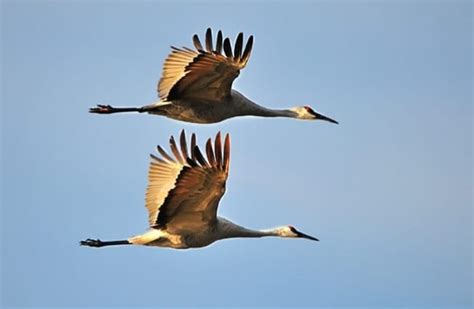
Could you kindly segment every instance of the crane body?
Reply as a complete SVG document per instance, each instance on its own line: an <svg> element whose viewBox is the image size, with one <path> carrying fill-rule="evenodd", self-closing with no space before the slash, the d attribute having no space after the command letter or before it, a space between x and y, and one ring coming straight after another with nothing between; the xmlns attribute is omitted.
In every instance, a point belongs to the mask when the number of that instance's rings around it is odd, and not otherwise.
<svg viewBox="0 0 474 309"><path fill-rule="evenodd" d="M205 50L198 37L194 35L193 39L195 50L186 47L180 48L172 47L172 51L164 63L162 76L158 84L158 92L159 100L151 104L139 107L115 107L108 105L98 105L90 109L90 113L107 114L130 112L146 113L163 116L177 120L195 123L216 123L230 118L244 116L273 117L283 117L307 120L322 120L337 124L338 122L313 110L309 105L301 106L285 109L272 109L264 107L254 102L232 88L232 83L238 76L249 60L253 44L253 36L249 37L244 49L242 32L238 34L233 51L228 37L223 40L222 31L218 32L215 47L212 37L212 32L210 28L206 32Z"/></svg>
<svg viewBox="0 0 474 309"><path fill-rule="evenodd" d="M218 240L237 237L254 238L272 236L290 238L304 238L317 241L318 239L298 231L292 226L283 226L266 230L253 230L238 225L217 215L217 210L220 200L225 192L230 163L230 138L228 134L222 147L220 131L216 136L213 149L211 138L206 143L206 159L196 144L196 136L192 134L190 150L188 150L184 129L181 134L179 148L172 136L170 140L170 147L173 155L169 155L161 146L156 147L162 157L152 156L148 176L148 186L146 196L146 205L149 215L149 228L145 233L122 240L104 241L97 239L87 239L79 243L84 246L99 247L121 245L138 245L164 247L180 249L205 247Z"/></svg>

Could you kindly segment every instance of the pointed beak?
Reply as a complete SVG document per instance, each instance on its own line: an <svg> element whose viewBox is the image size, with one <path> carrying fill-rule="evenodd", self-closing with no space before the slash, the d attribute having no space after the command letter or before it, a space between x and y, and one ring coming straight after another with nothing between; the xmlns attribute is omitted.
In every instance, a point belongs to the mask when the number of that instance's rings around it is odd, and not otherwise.
<svg viewBox="0 0 474 309"><path fill-rule="evenodd" d="M337 124L339 123L335 120L321 114L315 112L314 114L316 118L316 119L321 120L327 121L335 124Z"/></svg>
<svg viewBox="0 0 474 309"><path fill-rule="evenodd" d="M296 231L297 237L302 238L303 238L315 241L319 241L320 240L316 238L306 234L302 233L298 231Z"/></svg>

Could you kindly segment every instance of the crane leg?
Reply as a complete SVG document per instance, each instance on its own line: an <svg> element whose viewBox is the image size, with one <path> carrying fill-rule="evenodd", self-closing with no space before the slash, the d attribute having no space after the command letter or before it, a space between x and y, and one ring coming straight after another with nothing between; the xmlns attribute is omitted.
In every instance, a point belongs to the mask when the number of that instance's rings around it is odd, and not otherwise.
<svg viewBox="0 0 474 309"><path fill-rule="evenodd" d="M109 105L96 105L98 106L89 109L90 114L91 113L104 114L108 114L124 112L144 112L147 110L141 107L125 107L119 108L113 107Z"/></svg>
<svg viewBox="0 0 474 309"><path fill-rule="evenodd" d="M108 241L102 241L99 239L87 239L79 242L81 246L97 247L97 248L106 246L117 245L128 245L133 244L128 241L128 240Z"/></svg>

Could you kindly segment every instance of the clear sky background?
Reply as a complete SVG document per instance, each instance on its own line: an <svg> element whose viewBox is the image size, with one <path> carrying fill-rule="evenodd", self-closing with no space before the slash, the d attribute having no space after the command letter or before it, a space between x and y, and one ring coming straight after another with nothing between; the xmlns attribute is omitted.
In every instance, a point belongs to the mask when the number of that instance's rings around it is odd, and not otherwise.
<svg viewBox="0 0 474 309"><path fill-rule="evenodd" d="M192 306L230 305L275 306L422 306L469 307L472 303L472 203L472 111L472 1L275 2L190 2L176 5L170 2L52 1L2 1L2 137L1 292L3 306ZM146 211L143 204L149 153L183 128L196 133L201 142L219 130L232 134L233 152L227 192L220 204L220 215L251 228L265 228L288 224L319 238L320 242L271 238L226 240L202 249L180 251L146 247L84 248L77 243L84 238L121 239L147 230ZM88 114L87 109L99 102L117 105L143 105L156 100L155 87L170 45L190 46L193 33L203 35L208 25L234 39L239 31L255 36L254 50L248 65L233 86L258 103L275 108L308 105L340 122L339 126L328 123L277 119L243 118L212 125L193 125L155 116L134 114L106 116Z"/></svg>

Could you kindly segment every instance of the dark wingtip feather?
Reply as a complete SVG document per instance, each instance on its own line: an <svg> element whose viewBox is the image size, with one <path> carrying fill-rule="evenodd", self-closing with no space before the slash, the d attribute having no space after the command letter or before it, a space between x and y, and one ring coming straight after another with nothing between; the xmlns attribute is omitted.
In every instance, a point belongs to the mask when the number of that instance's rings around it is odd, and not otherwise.
<svg viewBox="0 0 474 309"><path fill-rule="evenodd" d="M198 165L193 159L189 158L187 158L187 163L192 167L197 167Z"/></svg>
<svg viewBox="0 0 474 309"><path fill-rule="evenodd" d="M180 137L180 145L182 154L186 161L189 157L187 147L186 137L185 132L184 128L181 132Z"/></svg>
<svg viewBox="0 0 474 309"><path fill-rule="evenodd" d="M243 34L244 33L240 32L237 37L234 50L234 56L236 61L239 61L240 58L242 53L243 41Z"/></svg>
<svg viewBox="0 0 474 309"><path fill-rule="evenodd" d="M219 30L218 32L216 46L216 52L217 54L221 54L222 53L222 49L223 39L222 31Z"/></svg>
<svg viewBox="0 0 474 309"><path fill-rule="evenodd" d="M212 146L212 142L210 138L207 140L206 147L206 152L208 160L211 166L216 166L216 161L213 150Z"/></svg>
<svg viewBox="0 0 474 309"><path fill-rule="evenodd" d="M224 41L224 51L227 57L232 58L233 56L232 50L229 38L226 38Z"/></svg>
<svg viewBox="0 0 474 309"><path fill-rule="evenodd" d="M150 154L150 156L152 159L157 161L161 163L166 163L164 160L158 157L153 154Z"/></svg>
<svg viewBox="0 0 474 309"><path fill-rule="evenodd" d="M175 162L159 144L157 147L156 147L161 156L165 159L171 162Z"/></svg>
<svg viewBox="0 0 474 309"><path fill-rule="evenodd" d="M177 161L183 164L185 162L181 155L181 154L178 149L174 138L175 137L171 136L169 141L170 145L170 147Z"/></svg>
<svg viewBox="0 0 474 309"><path fill-rule="evenodd" d="M213 49L212 35L212 31L211 28L208 28L206 32L206 48L208 52L212 53Z"/></svg>
<svg viewBox="0 0 474 309"><path fill-rule="evenodd" d="M195 155L197 161L204 167L208 167L209 165L202 154L198 146L195 146L193 149L193 151Z"/></svg>
<svg viewBox="0 0 474 309"><path fill-rule="evenodd" d="M216 160L217 162L217 166L220 168L222 168L222 147L221 136L221 132L219 131L216 136L215 139L215 145L214 147Z"/></svg>
<svg viewBox="0 0 474 309"><path fill-rule="evenodd" d="M245 49L241 58L241 61L245 63L247 62L250 56L251 51L253 46L253 35L251 35L248 40L246 44L246 45Z"/></svg>
<svg viewBox="0 0 474 309"><path fill-rule="evenodd" d="M227 173L228 172L230 165L230 135L228 134L227 133L225 138L224 145L224 169Z"/></svg>
<svg viewBox="0 0 474 309"><path fill-rule="evenodd" d="M191 139L191 146L190 150L191 152L191 157L194 162L196 159L194 151L194 149L196 146L196 137L195 133L193 133Z"/></svg>
<svg viewBox="0 0 474 309"><path fill-rule="evenodd" d="M201 43L197 34L196 33L193 37L193 43L195 47L198 51L203 51L203 47L202 47Z"/></svg>

